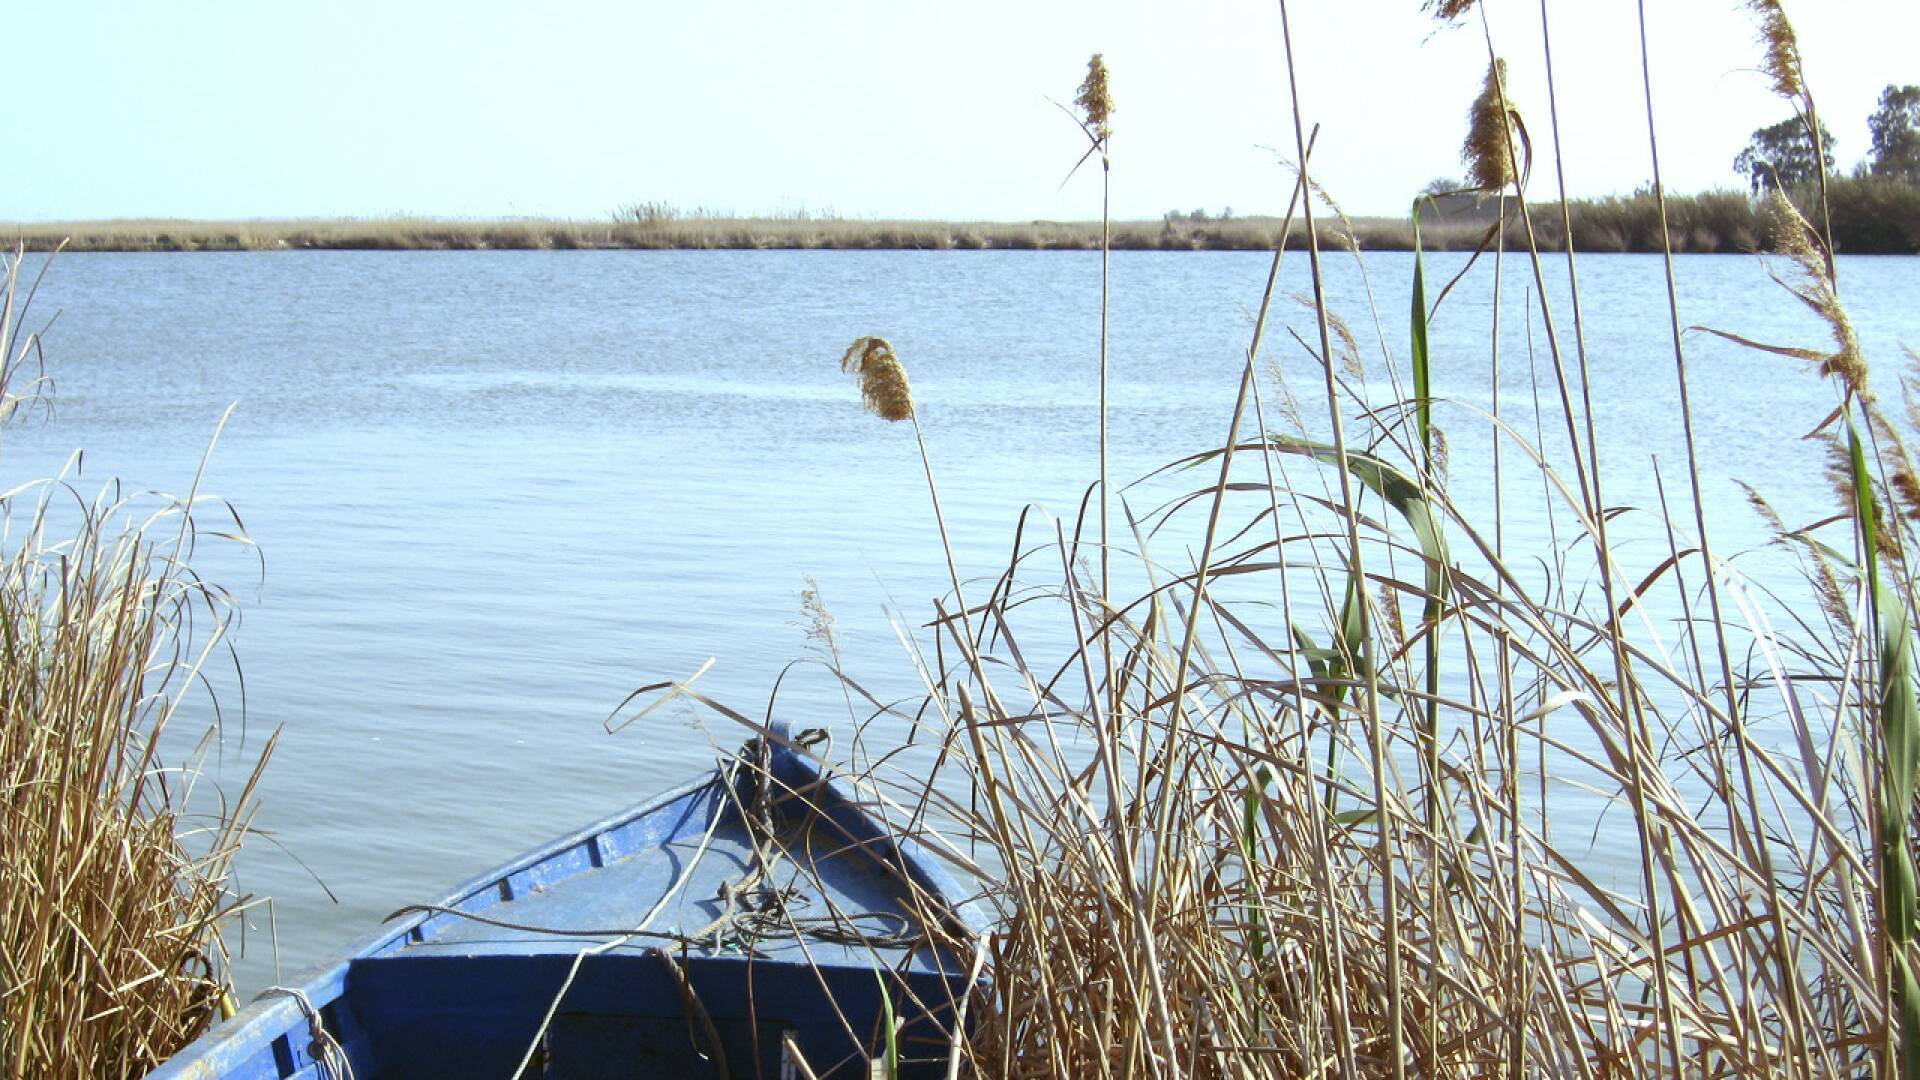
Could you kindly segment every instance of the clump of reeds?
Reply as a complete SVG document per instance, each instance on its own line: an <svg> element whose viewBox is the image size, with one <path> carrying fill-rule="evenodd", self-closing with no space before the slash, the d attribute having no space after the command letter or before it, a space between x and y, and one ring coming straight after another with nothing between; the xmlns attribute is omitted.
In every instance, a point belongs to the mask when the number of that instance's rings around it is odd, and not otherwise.
<svg viewBox="0 0 1920 1080"><path fill-rule="evenodd" d="M201 792L190 806L194 772L165 764L166 752L189 755L194 744L168 732L169 725L219 641L225 596L195 577L183 558L193 539L193 497L155 507L131 505L105 495L88 502L59 479L0 495L6 540L0 559L0 889L0 1073L15 1077L135 1077L144 1075L201 1032L230 1000L222 925L240 903L228 887L229 870L252 810L258 767L230 801ZM31 396L19 385L39 344L20 330L15 295L20 258L6 264L0 328L6 363L0 373L0 424Z"/></svg>
<svg viewBox="0 0 1920 1080"><path fill-rule="evenodd" d="M1919 487L1895 420L1880 413L1826 253L1796 214L1779 280L1832 328L1831 346L1765 346L1812 362L1834 391L1839 513L1816 523L1778 523L1778 540L1804 557L1809 580L1752 582L1712 550L1690 421L1685 467L1693 502L1635 509L1608 501L1600 449L1636 435L1600 427L1585 404L1586 344L1567 324L1530 227L1522 251L1535 278L1527 315L1541 327L1532 410L1448 404L1447 373L1468 361L1423 305L1412 312L1420 393L1383 403L1345 369L1317 255L1326 238L1305 221L1315 293L1296 358L1324 379L1320 442L1270 430L1250 379L1221 440L1144 483L1160 507L1129 515L1133 592L1109 596L1090 577L1079 523L1062 522L1036 543L1024 531L981 605L937 611L925 698L887 709L938 737L931 772L869 774L868 789L915 838L976 876L997 919L979 946L988 975L951 1050L956 1069L989 1076L1851 1077L1920 1075L1920 914L1914 895L1920 713L1914 704L1916 591L1911 565ZM1527 468L1529 484L1500 486L1499 460L1435 463L1428 414L1481 426ZM1515 520L1548 529L1549 551L1508 551ZM1506 173L1477 179L1513 182L1506 105L1491 120ZM1676 291L1671 314L1682 403L1687 380ZM1578 304L1582 286L1570 261L1564 286ZM1672 246L1662 206L1653 240ZM1505 99L1496 63L1488 92Z"/></svg>

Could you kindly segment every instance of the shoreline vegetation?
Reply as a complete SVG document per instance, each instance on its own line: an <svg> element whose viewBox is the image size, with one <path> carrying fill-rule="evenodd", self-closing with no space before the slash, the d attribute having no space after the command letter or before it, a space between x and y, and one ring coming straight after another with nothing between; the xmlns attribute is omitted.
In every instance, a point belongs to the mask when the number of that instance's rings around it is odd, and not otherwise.
<svg viewBox="0 0 1920 1080"><path fill-rule="evenodd" d="M604 221L541 218L449 219L416 217L207 221L152 219L0 224L0 239L29 251L145 251L386 250L683 250L720 249L923 250L1100 250L1101 221L968 222L859 219L801 213L772 217L743 217L645 204L621 209ZM1868 179L1828 178L1834 246L1841 253L1920 254L1920 188ZM1159 221L1116 221L1110 226L1113 250L1271 251L1283 235L1283 219L1269 216L1211 216L1199 211L1169 214ZM1736 190L1667 198L1671 249L1688 253L1746 253L1765 247L1770 232L1765 201ZM1650 191L1629 196L1573 201L1566 205L1576 251L1658 253L1664 249L1659 209ZM1424 250L1472 251L1481 245L1499 212L1491 202L1473 206L1453 197L1454 203L1422 211L1419 239ZM1416 236L1409 218L1359 217L1328 223L1322 241L1372 252L1414 250ZM1567 233L1558 202L1529 205L1539 250L1564 252ZM1289 250L1303 249L1306 237L1298 229L1284 239ZM1509 230L1518 225L1517 205L1508 201Z"/></svg>
<svg viewBox="0 0 1920 1080"><path fill-rule="evenodd" d="M127 494L111 479L89 494L74 470L34 480L12 475L0 501L0 749L0 1051L0 1077L143 1077L234 1009L228 934L253 901L238 890L235 862L259 805L257 785L279 732L252 748L223 740L223 723L244 722L244 692L215 694L207 671L235 663L225 634L237 610L231 593L197 574L193 550L216 537L249 546L237 516L222 520L197 484L184 495ZM0 431L49 416L51 400L29 277L18 252L0 255ZM238 786L213 776L213 756L245 754Z"/></svg>

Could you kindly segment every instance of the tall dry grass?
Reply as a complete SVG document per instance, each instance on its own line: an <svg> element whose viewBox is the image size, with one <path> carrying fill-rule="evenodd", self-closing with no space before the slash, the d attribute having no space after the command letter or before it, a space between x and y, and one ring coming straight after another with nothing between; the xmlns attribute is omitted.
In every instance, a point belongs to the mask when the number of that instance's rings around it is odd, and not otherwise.
<svg viewBox="0 0 1920 1080"><path fill-rule="evenodd" d="M233 860L252 813L254 784L274 742L268 739L243 787L229 798L197 783L196 764L217 736L210 730L198 742L171 728L211 662L224 661L222 632L230 606L224 593L193 575L189 558L200 533L195 514L198 493L157 502L123 499L111 485L96 498L85 498L63 477L11 487L0 498L0 834L0 1073L13 1077L141 1077L202 1031L229 1001L224 924L242 903L229 888ZM0 291L0 433L36 402L41 341L21 328L27 309L19 254L6 261Z"/></svg>
<svg viewBox="0 0 1920 1080"><path fill-rule="evenodd" d="M872 708L931 734L928 754L882 753L860 781L902 829L973 877L993 915L971 1029L951 1045L952 1074L1003 1076L1855 1077L1920 1075L1920 915L1914 868L1920 737L1913 656L1920 479L1904 443L1920 430L1920 407L1884 409L1840 294L1824 205L1807 215L1777 199L1763 217L1783 297L1804 303L1831 331L1821 342L1737 341L1799 362L1832 393L1830 475L1804 477L1832 507L1819 521L1785 522L1762 491L1732 509L1705 494L1688 379L1690 333L1665 266L1673 346L1673 402L1688 451L1655 474L1656 506L1619 506L1601 449L1636 435L1602 428L1594 417L1578 261L1552 254L1542 235L1571 218L1560 170L1549 23L1547 123L1501 125L1520 108L1491 77L1493 126L1468 144L1516 213L1495 248L1526 268L1534 395L1481 406L1447 399L1448 372L1504 358L1468 355L1434 325L1419 285L1407 329L1418 369L1403 372L1389 353L1366 359L1322 288L1329 237L1313 199L1296 203L1313 286L1311 319L1289 346L1316 374L1315 438L1297 429L1259 369L1280 245L1249 343L1236 404L1218 442L1153 477L1156 505L1120 508L1131 537L1099 553L1084 522L1022 523L1009 563L935 610L935 649L913 652L925 697ZM1758 513L1802 569L1798 580L1749 580L1716 544L1731 513ZM1651 237L1664 254L1681 248L1649 124ZM1467 462L1447 453L1443 428L1478 428L1496 455ZM1563 196L1529 206L1520 183L1552 165ZM1129 564L1133 591L1103 591L1099 555ZM1550 549L1519 551L1509 540L1521 523L1546 524ZM1312 192L1309 139L1292 116L1302 192ZM1899 385L1920 402L1920 355ZM1651 119L1655 74L1635 70ZM1782 26L1762 12L1772 55Z"/></svg>

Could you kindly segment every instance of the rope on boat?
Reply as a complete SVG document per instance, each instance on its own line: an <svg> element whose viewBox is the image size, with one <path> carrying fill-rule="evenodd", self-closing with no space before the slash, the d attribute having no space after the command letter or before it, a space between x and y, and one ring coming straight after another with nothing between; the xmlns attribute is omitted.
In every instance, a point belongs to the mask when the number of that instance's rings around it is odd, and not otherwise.
<svg viewBox="0 0 1920 1080"><path fill-rule="evenodd" d="M792 916L776 911L746 910L724 917L695 933L622 928L551 927L511 921L434 904L410 904L396 910L388 919L415 913L444 915L509 930L566 938L639 938L673 942L693 948L714 948L736 939L723 932L729 926L749 927L751 932L740 936L749 940L804 937L828 943L852 945L868 944L878 948L907 948L924 943L928 938L909 917L896 912L870 911L812 916ZM890 924L876 929L862 930L856 924L864 922Z"/></svg>
<svg viewBox="0 0 1920 1080"><path fill-rule="evenodd" d="M720 1036L708 1011L700 1000L685 972L665 949L654 947L647 952L663 963L672 977L682 1000L683 1008L687 1014L690 1037L693 1024L696 1020L711 1051L711 1058L717 1076L725 1080L733 1075L729 1067L724 1040Z"/></svg>
<svg viewBox="0 0 1920 1080"><path fill-rule="evenodd" d="M798 887L768 885L782 855L772 808L770 745L756 737L723 765L717 786L747 829L751 860L745 875L721 884L717 896L723 909L715 919L693 932L648 930L648 926L674 897L706 853L724 814L716 812L692 857L648 913L633 926L614 928L556 927L517 922L436 904L407 904L387 916L387 921L409 914L443 915L509 930L559 937L606 937L616 939L594 948L604 952L636 938L673 942L689 948L720 949L732 942L754 955L754 942L807 938L827 943L884 949L917 947L928 939L913 919L901 913L882 911L840 912L824 915L795 915L789 908L807 900ZM799 733L794 741L801 746L819 745L829 738L822 728ZM742 783L742 767L749 769Z"/></svg>
<svg viewBox="0 0 1920 1080"><path fill-rule="evenodd" d="M722 765L719 787L746 826L754 859L746 875L737 881L723 882L718 893L725 910L711 923L693 935L646 929L691 876L705 854L725 814L716 810L694 854L644 917L634 927L611 930L543 927L517 923L439 905L411 904L388 916L388 920L416 911L445 915L523 932L559 936L606 937L610 940L578 951L513 1076L524 1076L540 1050L553 1019L587 956L607 953L639 937L677 941L682 947L719 948L728 940L738 941L751 954L753 941L790 934L835 943L883 948L912 948L924 943L928 935L903 914L876 912L795 917L787 906L801 898L797 887L769 888L763 885L780 854L772 810L772 748L768 739L754 738ZM663 949L654 946L647 951L665 961L675 977L691 1014L705 1018L705 1010L683 973ZM825 729L810 729L797 734L794 743L808 748L830 741ZM859 930L858 922L871 919L894 920L896 928L875 933ZM746 798L740 792L740 770L751 761ZM752 898L746 910L735 910L743 896Z"/></svg>
<svg viewBox="0 0 1920 1080"><path fill-rule="evenodd" d="M326 1029L323 1019L304 990L276 985L263 990L260 997L276 994L292 998L298 1007L311 1033L311 1040L305 1049L322 1076L330 1080L354 1080L354 1075L349 1058L341 1044Z"/></svg>

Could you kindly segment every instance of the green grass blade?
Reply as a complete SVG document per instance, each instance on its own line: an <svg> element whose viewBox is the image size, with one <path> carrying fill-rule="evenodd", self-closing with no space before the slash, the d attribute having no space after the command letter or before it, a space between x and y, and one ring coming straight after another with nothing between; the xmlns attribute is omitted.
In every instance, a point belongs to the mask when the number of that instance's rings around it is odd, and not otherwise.
<svg viewBox="0 0 1920 1080"><path fill-rule="evenodd" d="M1882 870L1882 915L1886 928L1894 1005L1900 1028L1899 1075L1905 1080L1920 1080L1920 983L1916 982L1909 955L1920 921L1916 908L1915 869L1906 825L1913 802L1916 760L1920 760L1920 712L1911 675L1912 653L1911 628L1905 607L1883 581L1879 566L1879 517L1862 439L1851 421L1848 430L1853 495L1874 620L1880 631L1879 666L1880 721L1883 749L1878 805Z"/></svg>
<svg viewBox="0 0 1920 1080"><path fill-rule="evenodd" d="M1408 524L1413 531L1425 561L1424 590L1430 602L1444 602L1447 595L1446 566L1449 558L1442 525L1421 485L1403 472L1376 456L1349 448L1344 455L1349 472L1366 487L1384 499ZM1342 457L1332 445L1290 436L1270 435L1269 442L1274 450L1304 456L1337 467Z"/></svg>
<svg viewBox="0 0 1920 1080"><path fill-rule="evenodd" d="M1271 769L1263 765L1254 773L1253 782L1244 793L1241 845L1247 887L1251 893L1256 888L1260 878L1256 871L1258 864L1258 847L1257 838L1261 807L1264 801L1266 788L1272 777ZM1249 946L1255 970L1259 970L1264 956L1266 940L1260 905L1257 900L1248 903L1245 908L1249 926Z"/></svg>
<svg viewBox="0 0 1920 1080"><path fill-rule="evenodd" d="M1306 658L1311 674L1318 680L1335 683L1348 677L1349 671L1348 660L1355 653L1343 646L1326 649L1317 647L1308 633L1296 624L1291 628L1295 649ZM1325 709L1328 720L1328 741L1324 769L1327 785L1325 801L1326 812L1332 816L1337 810L1338 790L1335 781L1339 771L1340 743L1337 727L1341 705L1345 696L1345 685L1336 683L1326 691L1333 704ZM1336 634L1344 633L1353 598L1352 585L1349 581L1343 603L1341 625Z"/></svg>
<svg viewBox="0 0 1920 1080"><path fill-rule="evenodd" d="M1408 524L1415 535L1425 562L1423 619L1428 622L1426 735L1430 748L1437 748L1437 623L1447 595L1447 548L1444 531L1422 484L1377 456L1350 449L1343 455L1332 445L1290 436L1269 435L1269 445L1277 451L1300 455L1336 467L1344 460L1348 470L1362 485L1384 499ZM1336 654L1346 659L1365 655L1358 638L1364 625L1360 605L1365 602L1360 583L1349 579L1339 620ZM1328 812L1335 811L1331 780L1337 765L1337 738L1330 738L1327 767L1329 782ZM1429 759L1429 777L1437 777L1437 766ZM1342 676L1357 672L1357 660L1354 669L1334 673ZM1437 812L1437 802L1430 803L1430 815Z"/></svg>
<svg viewBox="0 0 1920 1080"><path fill-rule="evenodd" d="M1901 1034L1901 1057L1900 1074L1903 1080L1911 1080L1920 1065L1920 982L1916 977L1906 951L1893 953L1893 972L1897 1011Z"/></svg>
<svg viewBox="0 0 1920 1080"><path fill-rule="evenodd" d="M900 1065L896 1016L891 997L883 977L876 970L875 975L880 994L884 1029L883 1074L886 1080L898 1080Z"/></svg>
<svg viewBox="0 0 1920 1080"><path fill-rule="evenodd" d="M1424 196L1414 201L1412 212L1414 263L1410 317L1410 350L1418 432L1421 443L1421 471L1428 486L1435 483L1432 442L1430 360L1422 246L1419 223L1421 203L1427 201ZM1421 735L1424 741L1423 762L1428 784L1424 816L1429 832L1438 835L1438 806L1439 626L1444 605L1441 590L1445 586L1443 573L1435 587L1435 572L1443 568L1430 564L1422 620L1426 630L1424 645L1426 701L1422 712Z"/></svg>
<svg viewBox="0 0 1920 1080"><path fill-rule="evenodd" d="M1410 316L1410 348L1417 426L1422 448L1422 468L1430 473L1432 468L1431 399L1427 314L1424 280L1423 256L1419 218L1421 203L1428 200L1424 196L1415 200L1412 210L1412 225L1414 264Z"/></svg>

